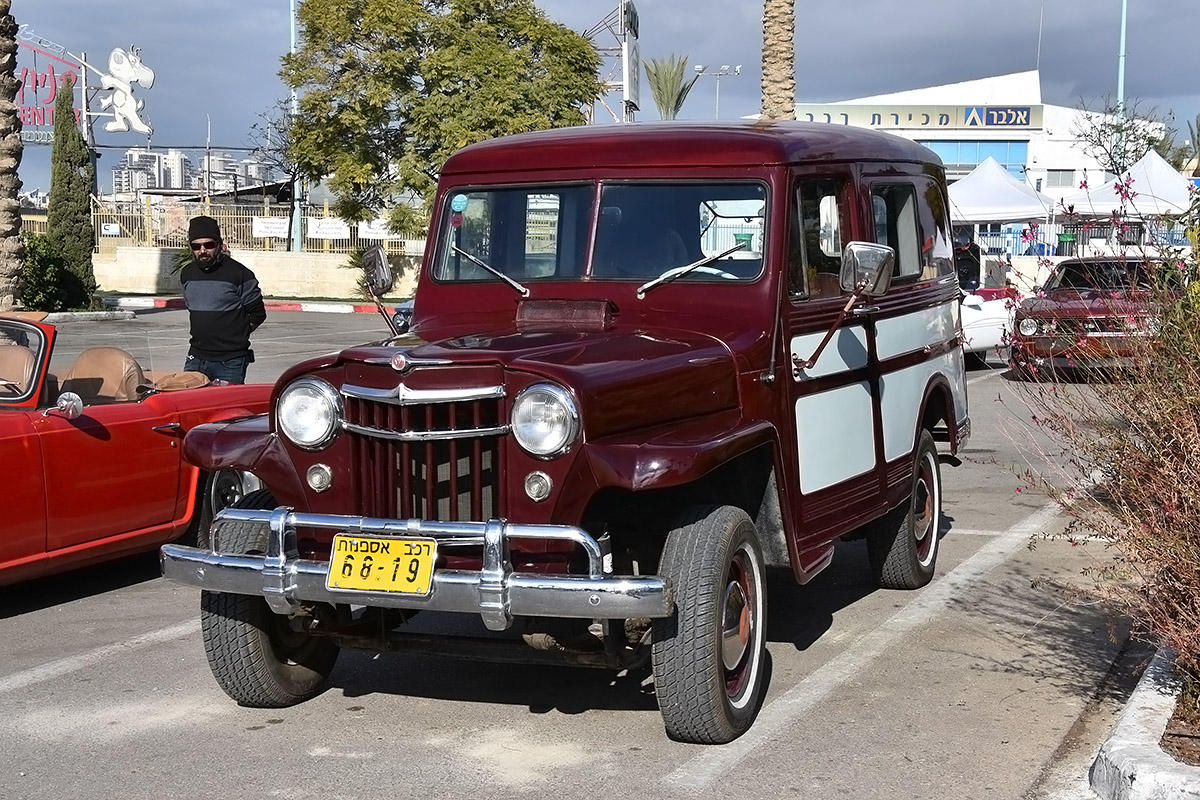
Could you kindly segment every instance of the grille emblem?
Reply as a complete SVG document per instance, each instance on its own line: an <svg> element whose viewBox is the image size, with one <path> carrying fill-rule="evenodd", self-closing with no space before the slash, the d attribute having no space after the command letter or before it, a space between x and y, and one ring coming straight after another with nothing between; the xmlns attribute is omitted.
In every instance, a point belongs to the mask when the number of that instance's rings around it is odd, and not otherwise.
<svg viewBox="0 0 1200 800"><path fill-rule="evenodd" d="M398 372L403 373L409 369L411 365L407 358L405 353L401 352L392 356L390 363L392 368Z"/></svg>

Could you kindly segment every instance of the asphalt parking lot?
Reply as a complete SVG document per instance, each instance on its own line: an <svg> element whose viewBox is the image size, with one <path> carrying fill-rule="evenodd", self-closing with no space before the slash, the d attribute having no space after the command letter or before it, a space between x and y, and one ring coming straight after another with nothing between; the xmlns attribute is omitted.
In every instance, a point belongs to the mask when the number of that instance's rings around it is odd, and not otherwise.
<svg viewBox="0 0 1200 800"><path fill-rule="evenodd" d="M729 746L705 747L673 743L664 736L648 674L463 662L412 653L342 653L326 693L298 707L269 711L239 708L221 693L209 673L199 636L197 592L161 581L153 554L0 591L0 796L18 798L212 796L314 798L361 797L557 797L587 799L620 792L648 797L863 798L1087 798L1086 772L1149 651L1129 640L1122 620L1068 590L1086 583L1081 570L1108 556L1098 543L1044 539L1064 523L1045 498L1019 489L1033 438L1017 393L998 368L969 375L973 436L957 468L944 464L946 528L934 583L916 592L888 592L873 587L862 542L843 542L832 565L806 586L797 586L787 574L772 574L768 629L770 684L764 707L752 731ZM250 381L269 381L303 357L383 336L386 325L377 315L276 312L256 334ZM124 322L66 322L62 341L122 346L151 369L178 368L186 351L186 311L154 310Z"/></svg>

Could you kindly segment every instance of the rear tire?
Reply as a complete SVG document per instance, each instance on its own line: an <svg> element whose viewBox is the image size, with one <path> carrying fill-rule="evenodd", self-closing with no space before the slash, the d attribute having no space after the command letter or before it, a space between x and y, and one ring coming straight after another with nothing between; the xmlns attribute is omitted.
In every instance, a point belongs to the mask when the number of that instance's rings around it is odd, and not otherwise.
<svg viewBox="0 0 1200 800"><path fill-rule="evenodd" d="M668 536L658 572L669 578L675 593L675 613L669 618L653 620L652 660L656 694L667 732L675 740L704 744L718 744L732 741L748 729L758 712L765 686L766 585L764 563L754 524L742 509L724 506L693 509Z"/></svg>
<svg viewBox="0 0 1200 800"><path fill-rule="evenodd" d="M914 462L911 491L907 502L871 525L867 535L868 553L872 569L881 587L891 589L914 589L928 584L934 575L942 519L940 465L936 445L930 432L922 429L913 453Z"/></svg>
<svg viewBox="0 0 1200 800"><path fill-rule="evenodd" d="M282 708L308 700L320 693L337 659L339 647L331 640L291 629L289 617L273 613L262 597L203 591L201 597L201 620L205 651L214 677L225 693L240 705L258 708ZM222 520L212 527L213 540L222 552L263 553L267 547L267 528L260 524ZM231 507L261 509L274 508L276 504L269 490L263 489L248 493Z"/></svg>

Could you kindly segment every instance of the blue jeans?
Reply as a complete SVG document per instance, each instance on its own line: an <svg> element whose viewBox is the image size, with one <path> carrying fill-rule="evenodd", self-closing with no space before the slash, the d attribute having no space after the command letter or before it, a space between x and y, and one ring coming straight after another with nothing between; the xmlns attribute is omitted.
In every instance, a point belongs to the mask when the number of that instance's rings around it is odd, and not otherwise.
<svg viewBox="0 0 1200 800"><path fill-rule="evenodd" d="M236 356L226 360L210 360L190 354L186 357L183 369L186 371L201 372L214 381L223 381L230 384L244 384L250 358L245 355Z"/></svg>

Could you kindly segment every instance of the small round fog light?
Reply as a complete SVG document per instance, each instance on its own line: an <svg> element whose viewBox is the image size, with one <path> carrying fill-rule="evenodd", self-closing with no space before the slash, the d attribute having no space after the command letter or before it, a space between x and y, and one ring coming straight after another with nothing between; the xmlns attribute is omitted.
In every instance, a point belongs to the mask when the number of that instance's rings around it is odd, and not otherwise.
<svg viewBox="0 0 1200 800"><path fill-rule="evenodd" d="M329 466L319 463L308 468L306 475L308 485L317 492L323 492L331 488L333 475Z"/></svg>
<svg viewBox="0 0 1200 800"><path fill-rule="evenodd" d="M530 473L526 476L524 484L527 495L535 502L540 502L546 499L549 495L552 489L552 482L548 475L539 471L535 471Z"/></svg>

